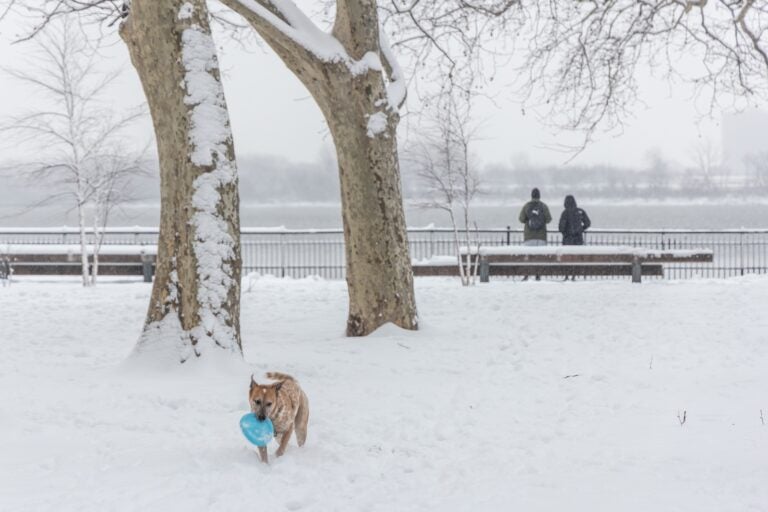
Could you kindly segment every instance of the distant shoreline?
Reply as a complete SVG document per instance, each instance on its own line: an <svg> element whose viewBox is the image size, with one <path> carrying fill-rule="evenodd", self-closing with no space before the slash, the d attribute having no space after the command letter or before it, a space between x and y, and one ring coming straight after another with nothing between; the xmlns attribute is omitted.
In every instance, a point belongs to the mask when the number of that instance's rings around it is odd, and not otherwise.
<svg viewBox="0 0 768 512"><path fill-rule="evenodd" d="M594 228L635 229L760 229L768 226L768 198L718 199L691 198L686 200L612 200L577 197L579 204L589 212ZM283 227L290 230L315 229L339 229L342 225L341 204L332 202L311 202L259 203L245 201L241 203L241 225L248 227ZM62 206L27 211L5 205L0 208L0 227L48 227L75 226L77 222L75 215ZM503 201L495 200L478 201L473 207L472 220L481 228L519 227L518 214L525 199L511 198ZM111 217L110 226L158 226L160 218L159 203L142 202L125 205ZM450 224L445 212L420 207L413 201L408 201L405 211L407 225L415 227L431 226L446 227ZM562 199L545 197L555 222L550 227L551 232L557 230L556 224L562 209Z"/></svg>

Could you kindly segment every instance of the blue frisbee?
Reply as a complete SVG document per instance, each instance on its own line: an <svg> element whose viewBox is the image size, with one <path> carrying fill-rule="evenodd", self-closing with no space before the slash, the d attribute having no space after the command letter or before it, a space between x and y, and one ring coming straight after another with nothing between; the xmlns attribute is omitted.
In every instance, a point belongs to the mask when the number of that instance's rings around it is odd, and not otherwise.
<svg viewBox="0 0 768 512"><path fill-rule="evenodd" d="M274 438L274 427L269 417L263 421L259 420L253 413L247 413L240 419L240 426L246 438L253 444L259 447L264 447Z"/></svg>

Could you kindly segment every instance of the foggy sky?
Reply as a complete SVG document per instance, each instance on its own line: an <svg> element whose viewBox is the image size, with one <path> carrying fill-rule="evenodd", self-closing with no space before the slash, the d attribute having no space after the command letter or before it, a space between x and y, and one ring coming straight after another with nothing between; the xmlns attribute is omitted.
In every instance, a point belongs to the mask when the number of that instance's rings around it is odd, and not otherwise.
<svg viewBox="0 0 768 512"><path fill-rule="evenodd" d="M319 110L305 89L270 50L248 42L247 50L219 36L220 56L225 88L238 155L276 155L295 161L312 162L325 158L333 152L329 135ZM598 140L572 161L573 165L605 163L619 167L643 167L648 161L649 152L659 153L664 158L686 166L690 164L692 147L700 140L721 144L721 119L707 119L691 98L691 89L680 84L672 88L667 82L646 76L640 78L645 105L637 105L622 134L599 134ZM510 84L514 80L513 69L501 69L490 92L495 101L480 101L477 105L477 118L482 121L481 139L474 148L481 165L512 165L526 161L535 164L562 164L569 156L548 148L556 144L573 144L581 139L570 134L554 132L533 115L523 115ZM110 97L117 107L127 107L144 102L142 90L122 42L115 38L112 45L104 50L105 68L124 68L121 78L109 89ZM0 26L0 67L23 67L30 51L30 43L10 44L18 35L25 33L25 26L19 19L10 19ZM25 87L6 75L0 74L0 118L20 113L35 102ZM0 161L23 158L30 149L0 140ZM141 145L152 136L151 124L148 118L130 132L135 144ZM738 133L740 122L729 122L729 140L747 140ZM401 124L400 135L406 138L411 127L407 115ZM768 129L768 119L758 116L757 126ZM748 133L755 131L753 119L746 124ZM417 105L415 95L410 95L410 105Z"/></svg>

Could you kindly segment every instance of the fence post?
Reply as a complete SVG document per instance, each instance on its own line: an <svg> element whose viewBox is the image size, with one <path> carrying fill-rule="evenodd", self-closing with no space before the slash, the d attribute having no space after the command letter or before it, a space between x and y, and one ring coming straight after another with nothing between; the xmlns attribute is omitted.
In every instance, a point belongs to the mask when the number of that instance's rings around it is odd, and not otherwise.
<svg viewBox="0 0 768 512"><path fill-rule="evenodd" d="M432 258L435 254L434 243L434 230L430 229L429 234L429 253L428 258Z"/></svg>
<svg viewBox="0 0 768 512"><path fill-rule="evenodd" d="M509 226L506 226L506 245L510 245L511 243L511 226L507 225Z"/></svg>
<svg viewBox="0 0 768 512"><path fill-rule="evenodd" d="M739 237L739 255L740 275L743 276L744 274L744 236L745 234L742 230Z"/></svg>

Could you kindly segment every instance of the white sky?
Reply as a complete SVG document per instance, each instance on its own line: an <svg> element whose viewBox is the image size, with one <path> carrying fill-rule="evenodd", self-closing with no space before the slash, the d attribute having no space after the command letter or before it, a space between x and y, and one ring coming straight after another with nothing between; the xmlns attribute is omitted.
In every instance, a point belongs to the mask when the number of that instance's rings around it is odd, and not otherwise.
<svg viewBox="0 0 768 512"><path fill-rule="evenodd" d="M240 156L251 154L277 155L296 161L317 161L323 152L332 152L331 142L320 112L307 92L271 51L251 43L249 51L221 39L228 46L220 55L237 152ZM702 119L687 89L671 91L668 84L645 77L642 81L645 107L637 106L634 119L628 119L625 132L618 136L603 135L574 160L574 164L608 163L624 167L642 167L650 150L656 152L683 165L690 163L691 149L700 138L720 143L720 119ZM496 76L495 105L483 101L477 105L478 117L483 120L482 139L474 148L482 164L508 164L526 159L533 163L563 163L567 156L547 148L559 142L572 142L576 139L565 134L555 134L532 115L523 116L512 89L505 85L513 81L512 69L503 69ZM143 101L143 94L124 45L119 41L105 51L105 66L124 68L124 72L110 91L117 106L135 105ZM33 105L36 100L26 88L4 74L0 74L0 118L20 112ZM7 19L0 31L0 66L5 67L23 67L31 48L29 43L11 45L14 35L22 32L22 25ZM25 149L9 144L0 144L0 160L23 158ZM151 135L151 126L149 120L133 131L138 143ZM404 120L400 135L407 134L407 124Z"/></svg>

